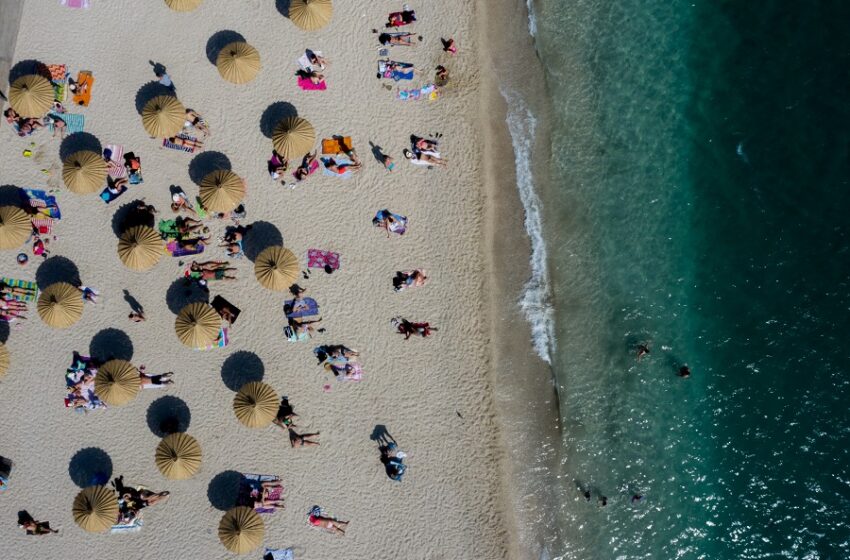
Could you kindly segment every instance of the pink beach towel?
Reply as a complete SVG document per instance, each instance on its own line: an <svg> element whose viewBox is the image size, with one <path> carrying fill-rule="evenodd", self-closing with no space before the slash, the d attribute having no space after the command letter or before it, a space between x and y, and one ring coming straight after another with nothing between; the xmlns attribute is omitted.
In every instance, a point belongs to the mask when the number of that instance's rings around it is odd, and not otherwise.
<svg viewBox="0 0 850 560"><path fill-rule="evenodd" d="M60 5L62 5L71 8L86 8L86 9L90 7L90 0L60 0Z"/></svg>
<svg viewBox="0 0 850 560"><path fill-rule="evenodd" d="M327 85L325 80L318 84L314 84L309 78L298 77L298 85L302 90L311 91L322 91L327 89Z"/></svg>
<svg viewBox="0 0 850 560"><path fill-rule="evenodd" d="M327 264L334 270L338 270L340 267L340 257L339 253L329 251L325 251L317 249L309 249L307 253L308 268L324 268Z"/></svg>

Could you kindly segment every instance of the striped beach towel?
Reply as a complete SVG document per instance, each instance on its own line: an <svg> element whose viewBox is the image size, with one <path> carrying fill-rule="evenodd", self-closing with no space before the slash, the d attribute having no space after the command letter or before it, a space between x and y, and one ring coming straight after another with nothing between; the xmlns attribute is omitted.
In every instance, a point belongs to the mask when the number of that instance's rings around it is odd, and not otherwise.
<svg viewBox="0 0 850 560"><path fill-rule="evenodd" d="M335 252L319 250L319 249L312 248L307 251L308 268L324 268L327 264L334 270L338 270L340 267L340 254Z"/></svg>
<svg viewBox="0 0 850 560"><path fill-rule="evenodd" d="M11 287L18 287L32 291L32 295L22 296L16 295L12 296L12 299L29 302L37 300L38 290L36 282L9 278L5 277L0 277L0 282Z"/></svg>
<svg viewBox="0 0 850 560"><path fill-rule="evenodd" d="M242 506L251 507L258 513L270 514L276 512L278 508L272 507L265 507L259 504L254 498L258 496L262 496L263 491L262 482L280 482L280 477L273 475L263 475L248 473L242 473L238 491L238 498L237 503ZM283 486L276 487L269 491L268 498L272 500L281 500L283 495Z"/></svg>
<svg viewBox="0 0 850 560"><path fill-rule="evenodd" d="M178 145L171 142L166 138L165 138L162 145L163 147L180 151L185 152L190 154L195 152L196 148L188 146L182 145ZM186 140L190 140L197 143L197 138L182 133L177 135L177 137Z"/></svg>
<svg viewBox="0 0 850 560"><path fill-rule="evenodd" d="M108 167L109 176L115 179L121 178L126 176L126 170L123 162L124 148L122 145L116 145L108 144L104 150L105 154L107 150L111 151Z"/></svg>
<svg viewBox="0 0 850 560"><path fill-rule="evenodd" d="M51 75L51 79L54 89L54 99L60 103L64 102L67 94L66 87L68 74L66 64L52 64L50 65L46 65Z"/></svg>
<svg viewBox="0 0 850 560"><path fill-rule="evenodd" d="M52 218L32 218L31 221L33 225L37 230L40 235L51 235L54 221Z"/></svg>
<svg viewBox="0 0 850 560"><path fill-rule="evenodd" d="M85 118L83 114L64 113L60 114L51 111L47 114L52 117L62 119L66 124L66 133L71 134L84 131ZM54 127L52 122L48 122L48 129L53 133Z"/></svg>

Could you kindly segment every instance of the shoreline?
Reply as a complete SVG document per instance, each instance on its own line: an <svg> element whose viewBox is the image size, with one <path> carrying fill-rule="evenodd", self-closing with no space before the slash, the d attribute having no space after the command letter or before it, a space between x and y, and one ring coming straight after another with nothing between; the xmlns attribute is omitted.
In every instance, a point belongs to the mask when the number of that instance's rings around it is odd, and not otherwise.
<svg viewBox="0 0 850 560"><path fill-rule="evenodd" d="M480 108L480 121L485 134L482 174L486 199L483 248L487 265L488 318L490 325L490 367L497 421L500 428L501 467L506 516L510 533L511 558L548 558L558 545L557 529L546 524L547 511L553 511L548 488L559 466L561 429L558 396L551 368L535 351L531 326L519 304L531 274L531 242L524 223L525 211L518 190L514 145L507 124L509 107L501 88L508 88L521 94L537 115L546 114L548 100L544 94L530 89L526 84L546 83L528 26L528 5L522 0L499 4L478 0L478 6L488 24L479 27L484 72L482 80L483 103ZM534 182L537 189L547 180L550 141L546 119L537 119L540 125L535 134L533 156ZM513 53L509 60L494 53Z"/></svg>

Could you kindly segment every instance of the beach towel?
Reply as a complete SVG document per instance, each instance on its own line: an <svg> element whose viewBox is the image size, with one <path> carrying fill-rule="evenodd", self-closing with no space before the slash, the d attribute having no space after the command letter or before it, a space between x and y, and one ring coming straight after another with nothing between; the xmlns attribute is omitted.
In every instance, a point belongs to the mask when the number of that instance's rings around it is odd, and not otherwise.
<svg viewBox="0 0 850 560"><path fill-rule="evenodd" d="M351 151L353 148L351 137L346 136L342 137L337 136L333 138L327 138L322 140L322 154L335 155L345 153Z"/></svg>
<svg viewBox="0 0 850 560"><path fill-rule="evenodd" d="M330 163L331 158L320 158L323 165L323 174L327 176L338 177L336 178L346 179L352 176L353 172L347 167L354 163L346 156L337 155L332 158L337 166L344 169L344 173L338 173L327 168Z"/></svg>
<svg viewBox="0 0 850 560"><path fill-rule="evenodd" d="M301 57L297 59L298 65L303 69L308 72L313 72L314 68L312 65L306 52ZM318 57L323 57L322 51L310 51ZM322 66L318 66L314 70L323 70Z"/></svg>
<svg viewBox="0 0 850 560"><path fill-rule="evenodd" d="M116 199L127 191L128 189L127 185L122 185L118 192L116 193L111 192L108 187L101 192L100 197L104 202L108 204L112 201Z"/></svg>
<svg viewBox="0 0 850 560"><path fill-rule="evenodd" d="M221 316L226 309L232 317L229 323L233 326L241 312L241 310L223 297L217 294L212 301L211 305Z"/></svg>
<svg viewBox="0 0 850 560"><path fill-rule="evenodd" d="M329 265L334 270L338 270L340 267L340 254L335 252L319 250L320 249L309 249L307 252L307 256L308 268L323 268Z"/></svg>
<svg viewBox="0 0 850 560"><path fill-rule="evenodd" d="M311 337L310 331L305 331L298 333L290 326L288 325L283 328L284 335L286 339L290 342L296 342L309 340Z"/></svg>
<svg viewBox="0 0 850 560"><path fill-rule="evenodd" d="M349 361L347 364L346 371L336 376L336 379L341 382L346 381L351 381L358 382L362 380L363 372L361 363Z"/></svg>
<svg viewBox="0 0 850 560"><path fill-rule="evenodd" d="M197 148L188 146L175 144L169 141L168 138L164 138L162 146L171 149L188 153L194 153ZM181 133L175 136L177 137L186 140L197 142L197 138L191 136L184 133Z"/></svg>
<svg viewBox="0 0 850 560"><path fill-rule="evenodd" d="M72 113L57 113L52 111L47 114L51 119L48 118L47 127L52 133L55 128L51 118L59 118L66 123L66 134L72 134L84 131L85 119L84 115Z"/></svg>
<svg viewBox="0 0 850 560"><path fill-rule="evenodd" d="M38 287L35 281L27 281L4 277L0 277L0 282L11 287L17 287L32 291L32 295L23 296L17 295L5 297L13 299L17 301L29 302L36 301L38 294Z"/></svg>
<svg viewBox="0 0 850 560"><path fill-rule="evenodd" d="M78 72L76 81L77 83L77 92L73 97L73 103L82 106L89 106L91 99L91 94L95 80L93 74L89 71L83 70Z"/></svg>
<svg viewBox="0 0 850 560"><path fill-rule="evenodd" d="M314 83L308 78L301 76L297 77L297 83L299 87L303 90L308 91L323 91L327 89L327 85L325 81L322 81L318 83Z"/></svg>
<svg viewBox="0 0 850 560"><path fill-rule="evenodd" d="M108 159L108 172L109 176L115 179L125 177L127 173L124 163L124 146L109 144L105 146L103 153L104 157Z"/></svg>
<svg viewBox="0 0 850 560"><path fill-rule="evenodd" d="M88 9L90 6L90 0L59 0L60 5L65 6L71 8L79 8Z"/></svg>
<svg viewBox="0 0 850 560"><path fill-rule="evenodd" d="M414 100L427 99L431 101L438 99L438 89L432 82L422 87L404 90L399 90L397 93L397 99L402 100Z"/></svg>
<svg viewBox="0 0 850 560"><path fill-rule="evenodd" d="M403 80L412 80L414 75L413 63L408 63L386 60L378 61L378 72L383 79L392 79L396 81Z"/></svg>
<svg viewBox="0 0 850 560"><path fill-rule="evenodd" d="M202 244L198 244L196 249L191 249L180 247L179 243L174 239L166 244L166 250L170 253L172 257L180 257L196 255L203 253L205 246Z"/></svg>
<svg viewBox="0 0 850 560"><path fill-rule="evenodd" d="M241 506L252 507L257 513L268 514L276 512L278 508L272 507L264 507L255 501L256 498L262 495L262 482L280 482L280 477L273 475L263 475L248 473L243 473L239 483L237 505ZM281 500L283 493L283 486L272 489L268 495L271 500Z"/></svg>
<svg viewBox="0 0 850 560"><path fill-rule="evenodd" d="M66 65L62 64L52 64L47 66L51 76L51 80L54 90L54 100L60 103L64 102L67 94L66 86L68 73Z"/></svg>
<svg viewBox="0 0 850 560"><path fill-rule="evenodd" d="M138 512L132 521L126 524L117 523L111 527L110 532L111 534L137 532L141 530L144 524L142 517L142 512Z"/></svg>
<svg viewBox="0 0 850 560"><path fill-rule="evenodd" d="M158 225L158 229L163 239L167 239L176 240L179 234L176 223L176 219L172 219L166 220L160 219Z"/></svg>
<svg viewBox="0 0 850 560"><path fill-rule="evenodd" d="M295 299L284 301L284 312L288 318L300 318L318 315L319 313L319 304L312 298L307 297L302 299L298 304L297 308L293 310L296 303Z"/></svg>
<svg viewBox="0 0 850 560"><path fill-rule="evenodd" d="M23 191L24 203L35 209L38 214L55 219L61 219L61 214L55 196L49 195L46 191L34 189L26 189Z"/></svg>
<svg viewBox="0 0 850 560"><path fill-rule="evenodd" d="M264 553L262 560L295 560L294 552L294 548L280 549L275 549L265 548Z"/></svg>
<svg viewBox="0 0 850 560"><path fill-rule="evenodd" d="M379 227L383 227L383 223L391 216L393 218L393 222L388 224L386 228L389 232L403 235L406 231L408 220L406 216L393 213L386 209L378 211L372 221L374 226Z"/></svg>
<svg viewBox="0 0 850 560"><path fill-rule="evenodd" d="M37 218L33 217L31 220L33 226L37 231L39 235L51 235L54 219L46 217Z"/></svg>
<svg viewBox="0 0 850 560"><path fill-rule="evenodd" d="M307 176L311 175L313 173L318 169L319 165L319 164L318 160L314 160L309 164L308 168L308 172ZM295 173L293 171L293 177L295 177Z"/></svg>
<svg viewBox="0 0 850 560"><path fill-rule="evenodd" d="M417 21L415 11L411 10L407 11L393 12L389 14L388 19L387 28L394 27L402 27Z"/></svg>

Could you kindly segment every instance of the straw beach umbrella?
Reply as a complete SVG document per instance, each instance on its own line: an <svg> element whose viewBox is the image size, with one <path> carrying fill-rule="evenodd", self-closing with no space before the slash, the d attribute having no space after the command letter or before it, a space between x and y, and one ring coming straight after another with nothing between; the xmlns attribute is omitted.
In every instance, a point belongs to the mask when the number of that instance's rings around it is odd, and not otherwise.
<svg viewBox="0 0 850 560"><path fill-rule="evenodd" d="M250 428L263 428L268 426L276 416L279 406L278 394L267 384L256 381L243 385L234 398L233 405L234 412L237 418L241 423Z"/></svg>
<svg viewBox="0 0 850 560"><path fill-rule="evenodd" d="M140 225L129 229L121 235L118 244L118 255L123 264L132 270L139 271L147 270L156 265L164 254L165 244L158 232L149 226Z"/></svg>
<svg viewBox="0 0 850 560"><path fill-rule="evenodd" d="M56 328L66 328L71 326L79 320L83 311L83 298L79 289L68 283L60 282L49 286L42 291L37 300L37 311L44 322L49 326Z"/></svg>
<svg viewBox="0 0 850 560"><path fill-rule="evenodd" d="M90 532L105 532L118 522L119 509L118 497L114 491L104 486L92 486L84 489L77 495L73 503L73 513L74 521L83 529Z"/></svg>
<svg viewBox="0 0 850 560"><path fill-rule="evenodd" d="M186 12L191 11L197 8L202 2L202 0L164 0L168 7L175 11L182 12Z"/></svg>
<svg viewBox="0 0 850 560"><path fill-rule="evenodd" d="M315 31L327 25L331 19L333 12L332 0L292 0L289 9L289 18L295 25L304 30L309 31Z"/></svg>
<svg viewBox="0 0 850 560"><path fill-rule="evenodd" d="M198 471L201 465L202 459L201 449L196 439L186 433L178 432L169 435L162 439L155 452L155 462L162 475L171 480L185 480L194 476Z"/></svg>
<svg viewBox="0 0 850 560"><path fill-rule="evenodd" d="M182 129L185 121L185 107L176 97L167 95L160 95L148 101L145 105L142 112L142 120L145 130L153 137L161 138L172 137L179 133Z"/></svg>
<svg viewBox="0 0 850 560"><path fill-rule="evenodd" d="M297 258L292 251L281 246L272 246L263 250L257 257L255 261L255 275L259 283L265 288L276 291L283 291L288 289L296 280L301 269Z"/></svg>
<svg viewBox="0 0 850 560"><path fill-rule="evenodd" d="M89 150L83 150L70 155L63 164L62 177L67 188L71 191L78 194L89 194L98 191L105 185L108 172L108 166L101 155Z"/></svg>
<svg viewBox="0 0 850 560"><path fill-rule="evenodd" d="M94 381L95 393L102 401L111 406L121 406L130 402L136 397L140 389L140 374L137 368L127 361L117 359L108 361L98 368Z"/></svg>
<svg viewBox="0 0 850 560"><path fill-rule="evenodd" d="M32 223L29 215L20 208L13 206L2 206L0 209L0 249L12 249L20 247L29 237L32 232Z"/></svg>
<svg viewBox="0 0 850 560"><path fill-rule="evenodd" d="M213 212L228 212L232 210L241 202L245 195L245 181L230 170L216 170L206 175L200 183L199 197L204 208Z"/></svg>
<svg viewBox="0 0 850 560"><path fill-rule="evenodd" d="M251 508L243 506L239 506L231 509L225 513L220 522L218 530L218 535L221 542L229 551L239 554L244 554L258 548L262 543L265 531L264 524L260 515Z"/></svg>
<svg viewBox="0 0 850 560"><path fill-rule="evenodd" d="M7 347L3 344L0 344L0 377L4 376L8 371L10 363L10 354Z"/></svg>
<svg viewBox="0 0 850 560"><path fill-rule="evenodd" d="M260 53L254 47L243 41L237 41L227 45L219 52L216 64L219 72L224 79L235 84L244 84L254 79L261 69Z"/></svg>
<svg viewBox="0 0 850 560"><path fill-rule="evenodd" d="M19 77L10 86L8 97L11 108L23 118L41 118L51 109L54 99L54 90L50 81L41 75L32 74Z"/></svg>
<svg viewBox="0 0 850 560"><path fill-rule="evenodd" d="M212 306L206 303L196 302L186 306L180 311L175 323L175 330L178 337L183 344L193 348L205 348L211 345L218 338L221 327L221 318Z"/></svg>
<svg viewBox="0 0 850 560"><path fill-rule="evenodd" d="M294 159L299 158L308 153L312 148L315 143L316 137L314 127L305 119L297 116L286 118L276 125L273 134L273 144L277 152L287 159Z"/></svg>

